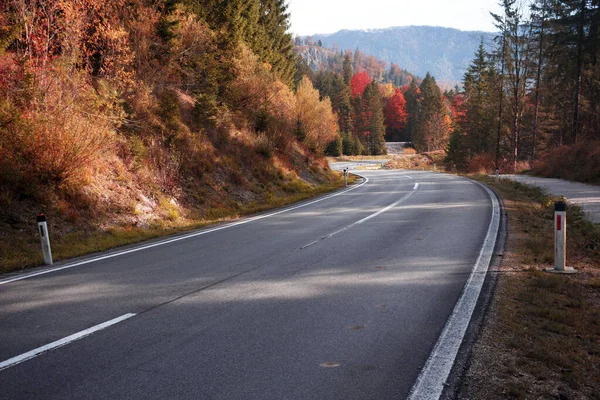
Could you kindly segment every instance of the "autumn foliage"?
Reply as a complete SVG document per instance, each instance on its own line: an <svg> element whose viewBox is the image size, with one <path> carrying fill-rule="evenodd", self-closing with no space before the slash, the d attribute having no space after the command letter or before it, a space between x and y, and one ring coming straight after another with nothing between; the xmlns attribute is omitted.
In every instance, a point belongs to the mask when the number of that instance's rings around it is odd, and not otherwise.
<svg viewBox="0 0 600 400"><path fill-rule="evenodd" d="M361 72L357 73L352 77L350 84L351 84L351 93L353 97L362 96L366 88L372 80L366 71Z"/></svg>
<svg viewBox="0 0 600 400"><path fill-rule="evenodd" d="M385 110L385 122L387 129L387 136L392 139L399 138L403 130L405 129L408 118L408 114L406 108L406 101L403 93L400 88L396 88L392 97L387 100ZM396 139L391 141L400 141Z"/></svg>
<svg viewBox="0 0 600 400"><path fill-rule="evenodd" d="M285 2L270 2L268 15L253 2L233 1L227 3L238 11L235 27L227 25L229 11L203 1L137 0L8 0L0 3L0 207L9 208L8 214L17 215L22 203L44 205L66 219L87 212L89 216L112 215L118 224L147 223L152 220L177 219L188 210L191 215L203 217L211 207L237 207L281 192L334 179L320 159L326 146L338 136L337 120L328 99L322 99L307 81L295 89L291 81L294 65Z"/></svg>

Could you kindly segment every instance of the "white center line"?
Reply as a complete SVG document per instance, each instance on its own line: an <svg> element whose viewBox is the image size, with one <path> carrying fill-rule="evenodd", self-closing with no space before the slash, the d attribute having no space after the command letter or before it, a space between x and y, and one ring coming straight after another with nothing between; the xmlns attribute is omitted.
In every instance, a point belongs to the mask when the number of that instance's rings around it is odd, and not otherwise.
<svg viewBox="0 0 600 400"><path fill-rule="evenodd" d="M415 193L418 187L418 183L414 186L413 191L408 193L401 198L395 202L364 218L342 228L332 233L326 235L322 237L318 240L310 243L300 248L301 250L313 245L319 242L330 238L351 228L355 226L363 223L385 212L398 205L406 200Z"/></svg>
<svg viewBox="0 0 600 400"><path fill-rule="evenodd" d="M87 329L51 343L30 351L9 359L0 363L0 371L9 368L18 364L36 357L42 353L56 349L83 338L101 330L137 315L133 313L129 313L122 316Z"/></svg>

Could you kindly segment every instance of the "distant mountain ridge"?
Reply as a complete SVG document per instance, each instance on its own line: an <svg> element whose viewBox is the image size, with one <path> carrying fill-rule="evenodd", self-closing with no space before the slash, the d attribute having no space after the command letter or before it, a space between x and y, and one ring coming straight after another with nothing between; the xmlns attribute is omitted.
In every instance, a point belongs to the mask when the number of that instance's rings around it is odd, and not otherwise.
<svg viewBox="0 0 600 400"><path fill-rule="evenodd" d="M491 43L494 33L475 31L462 31L451 28L424 26L406 26L383 29L363 30L342 30L332 34L318 34L309 36L314 42L321 41L324 46L331 48L336 45L342 50L359 50L389 63L394 62L402 68L412 72L422 77L429 71L438 82L459 83L462 79L466 69L472 60L482 38L486 44Z"/></svg>

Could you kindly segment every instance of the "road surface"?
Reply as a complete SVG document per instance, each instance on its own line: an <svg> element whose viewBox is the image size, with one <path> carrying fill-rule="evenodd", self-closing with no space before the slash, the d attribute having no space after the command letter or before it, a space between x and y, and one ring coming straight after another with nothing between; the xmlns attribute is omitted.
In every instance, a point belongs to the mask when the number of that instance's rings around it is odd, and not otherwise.
<svg viewBox="0 0 600 400"><path fill-rule="evenodd" d="M431 354L440 354L441 345L431 352L441 336L461 340L448 325L464 311L454 311L464 287L485 250L495 239L490 226L495 217L491 197L481 186L459 177L424 172L390 171L364 171L365 180L351 189L253 218L196 232L192 235L128 248L124 252L105 253L101 259L88 259L56 265L60 270L36 269L33 276L11 274L0 279L0 399L13 399L379 399L406 398Z"/></svg>

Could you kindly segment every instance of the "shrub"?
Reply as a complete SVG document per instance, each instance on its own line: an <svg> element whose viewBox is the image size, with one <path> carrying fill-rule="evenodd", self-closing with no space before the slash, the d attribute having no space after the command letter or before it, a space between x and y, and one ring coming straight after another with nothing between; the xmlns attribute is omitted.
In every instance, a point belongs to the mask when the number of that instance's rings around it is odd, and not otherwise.
<svg viewBox="0 0 600 400"><path fill-rule="evenodd" d="M490 173L495 170L495 164L494 159L491 155L486 153L477 154L468 161L468 165L467 167L469 172L476 173L485 174Z"/></svg>
<svg viewBox="0 0 600 400"><path fill-rule="evenodd" d="M114 143L114 127L120 123L119 105L115 103L111 91L101 84L95 90L83 80L82 76L70 71L54 70L46 72L51 84L36 96L43 96L44 102L35 102L28 112L18 112L12 121L9 120L0 138L0 150L4 166L25 179L44 185L55 185L61 187L77 187L89 182L96 166L106 152L110 152ZM3 109L12 109L9 105Z"/></svg>
<svg viewBox="0 0 600 400"><path fill-rule="evenodd" d="M536 175L592 183L600 183L600 141L588 141L572 146L564 146L558 147L550 151L535 163L532 173Z"/></svg>

